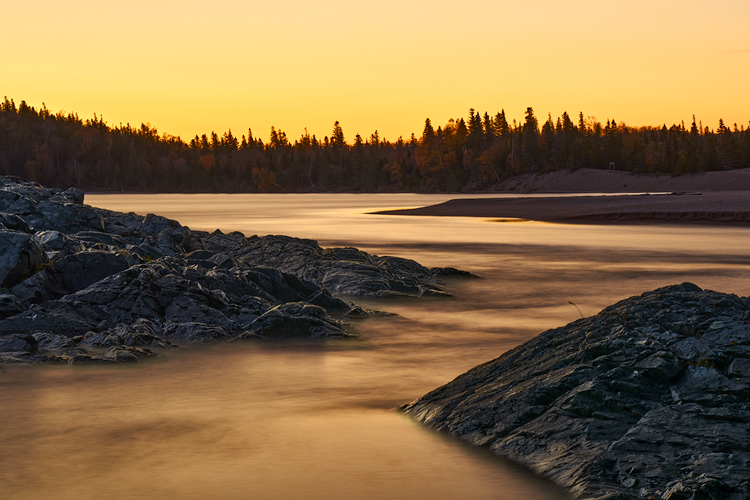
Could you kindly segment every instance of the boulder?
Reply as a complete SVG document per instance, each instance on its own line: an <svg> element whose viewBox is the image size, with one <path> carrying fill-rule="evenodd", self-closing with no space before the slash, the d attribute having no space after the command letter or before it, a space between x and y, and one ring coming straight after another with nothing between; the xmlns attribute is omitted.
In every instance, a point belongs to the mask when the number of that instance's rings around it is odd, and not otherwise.
<svg viewBox="0 0 750 500"><path fill-rule="evenodd" d="M715 499L736 500L750 498L750 346L750 299L704 290L688 283L667 287L619 302L596 315L547 332L489 362L477 367L401 409L419 421L518 462L569 489L579 499Z"/></svg>

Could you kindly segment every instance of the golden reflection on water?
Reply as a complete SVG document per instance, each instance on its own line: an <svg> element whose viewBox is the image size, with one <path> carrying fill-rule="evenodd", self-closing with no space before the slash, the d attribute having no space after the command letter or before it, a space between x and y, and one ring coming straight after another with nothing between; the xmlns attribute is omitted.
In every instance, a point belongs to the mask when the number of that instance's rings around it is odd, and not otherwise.
<svg viewBox="0 0 750 500"><path fill-rule="evenodd" d="M13 368L0 377L0 390L4 395L4 410L0 416L2 441L0 477L4 499L49 498L82 499L117 498L243 499L250 498L365 498L520 498L532 493L538 498L558 498L548 487L493 460L423 429L390 408L410 398L410 366L395 381L384 370L394 365L386 357L372 362L366 350L276 345L270 348L240 343L213 347L171 357L167 363L151 363L137 367L65 369Z"/></svg>
<svg viewBox="0 0 750 500"><path fill-rule="evenodd" d="M364 215L369 211L437 203L451 196L403 195L87 195L87 203L116 210L160 213L198 230L239 230L247 234L281 234L318 239L325 245L353 245L376 254L409 257L429 266L452 266L482 275L482 280L450 281L453 300L357 301L367 307L400 314L356 323L364 340L342 343L234 343L168 353L168 361L124 368L12 367L0 375L0 489L3 500L35 498L324 499L525 499L562 498L542 481L412 423L391 410L443 384L477 364L490 360L546 329L563 325L584 315L592 315L613 302L667 284L692 281L700 286L745 295L750 291L750 229L676 226L587 226L527 222L495 224L482 219Z"/></svg>

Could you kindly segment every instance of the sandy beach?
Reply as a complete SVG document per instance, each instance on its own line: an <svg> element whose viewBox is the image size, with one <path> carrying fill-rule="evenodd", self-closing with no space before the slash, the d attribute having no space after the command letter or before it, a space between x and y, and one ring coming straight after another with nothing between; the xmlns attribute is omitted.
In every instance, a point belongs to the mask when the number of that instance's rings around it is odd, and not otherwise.
<svg viewBox="0 0 750 500"><path fill-rule="evenodd" d="M553 222L592 223L639 223L701 223L750 225L750 192L710 192L706 193L641 195L610 195L563 197L559 196L544 196L509 198L456 199L436 205L421 208L378 212L388 215L439 216L455 216L506 219L520 219Z"/></svg>

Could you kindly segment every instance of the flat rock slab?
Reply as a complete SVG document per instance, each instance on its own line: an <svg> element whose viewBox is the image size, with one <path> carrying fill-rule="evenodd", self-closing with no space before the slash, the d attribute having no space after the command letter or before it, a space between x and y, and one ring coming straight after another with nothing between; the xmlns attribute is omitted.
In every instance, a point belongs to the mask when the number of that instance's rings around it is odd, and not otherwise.
<svg viewBox="0 0 750 500"><path fill-rule="evenodd" d="M544 333L492 361L479 366L401 409L418 421L519 462L569 489L578 498L592 499L735 500L750 498L750 299L704 290L690 283L659 289L618 303L593 316Z"/></svg>

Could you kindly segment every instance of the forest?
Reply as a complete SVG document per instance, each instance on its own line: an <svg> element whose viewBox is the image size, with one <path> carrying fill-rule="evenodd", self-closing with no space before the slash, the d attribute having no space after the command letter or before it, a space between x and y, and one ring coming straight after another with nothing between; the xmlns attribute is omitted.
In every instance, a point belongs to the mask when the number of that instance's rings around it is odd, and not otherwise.
<svg viewBox="0 0 750 500"><path fill-rule="evenodd" d="M557 169L608 168L636 173L679 174L750 167L750 126L725 125L722 119L714 130L693 119L691 124L633 127L609 119L603 124L580 112L575 122L566 112L554 120L549 113L542 125L531 107L527 108L523 122L507 121L504 109L492 115L470 109L466 118L452 119L436 128L428 117L420 134L393 142L380 138L377 130L368 137L357 135L347 142L340 122L334 122L330 136L320 139L306 132L292 142L283 131L272 127L266 142L254 136L250 129L238 138L231 131L197 135L188 142L174 135L160 134L150 124L110 126L100 117L83 120L76 113L50 112L43 103L41 110L5 97L0 106L0 175L12 175L56 187L76 186L88 191L165 192L488 192L503 180L516 174L549 172Z"/></svg>

